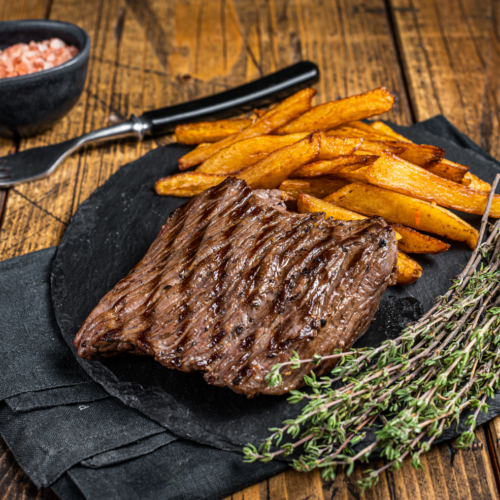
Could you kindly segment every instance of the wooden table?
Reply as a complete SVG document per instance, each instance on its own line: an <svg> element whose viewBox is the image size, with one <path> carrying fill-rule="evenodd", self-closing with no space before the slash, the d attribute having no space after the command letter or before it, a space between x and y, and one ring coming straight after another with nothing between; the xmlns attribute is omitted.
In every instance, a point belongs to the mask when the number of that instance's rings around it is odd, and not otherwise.
<svg viewBox="0 0 500 500"><path fill-rule="evenodd" d="M494 0L83 0L0 0L0 19L47 18L73 22L87 30L93 40L87 86L78 104L54 129L38 137L14 143L0 139L0 155L28 148L58 142L102 126L125 116L211 94L243 83L302 59L314 60L322 70L316 102L322 102L384 85L398 96L397 104L386 118L405 125L443 113L460 129L496 157L500 157L500 2ZM168 137L142 142L119 142L88 148L72 156L48 179L0 192L0 259L6 259L58 244L76 207L123 164L172 139ZM379 484L366 494L366 498L395 499L482 499L498 497L500 448L500 416L476 431L476 441L469 451L455 451L451 442L434 447L422 460L425 470L417 473L407 462L399 472L385 472ZM332 483L323 483L317 472L306 474L290 471L231 496L235 500L349 499L359 497L356 481L362 473L358 470L349 478L342 474ZM49 489L38 491L15 462L5 443L0 441L0 499L56 498Z"/></svg>

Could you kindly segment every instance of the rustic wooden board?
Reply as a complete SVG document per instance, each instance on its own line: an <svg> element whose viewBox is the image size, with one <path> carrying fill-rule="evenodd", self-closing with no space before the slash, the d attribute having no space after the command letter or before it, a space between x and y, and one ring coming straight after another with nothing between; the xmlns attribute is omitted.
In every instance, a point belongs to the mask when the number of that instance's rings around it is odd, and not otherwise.
<svg viewBox="0 0 500 500"><path fill-rule="evenodd" d="M92 39L92 56L86 89L76 107L54 129L41 136L19 143L19 149L57 142L107 124L120 117L218 92L306 58L317 62L322 72L317 103L384 85L399 96L397 105L387 118L404 125L442 112L476 140L488 141L498 129L494 82L498 53L487 49L493 0L446 0L438 4L446 29L435 19L437 8L432 0L390 0L390 12L383 0L373 0L355 4L349 0L316 1L300 0L222 0L218 1L108 0L19 0L15 2L0 2L0 19L46 16L76 23L88 31ZM83 200L123 164L172 139L167 137L138 144L130 140L87 149L71 157L51 178L16 187L9 192L0 229L0 260L57 244L72 214ZM387 472L366 498L416 499L497 498L497 489L487 444L500 437L500 423L486 430L478 429L476 445L468 452L456 452L447 444L435 447L422 460L425 470L417 473L407 462L399 472ZM231 496L235 499L255 500L359 498L356 482L362 474L358 468L349 479L343 473L332 483L322 483L318 472L303 474L290 471ZM18 467L2 442L0 446L0 500L15 498L50 498L51 492L38 492ZM476 46L468 45L465 53L448 52L442 63L438 50L440 46L460 48L464 40ZM486 90L479 105L473 98L479 93L478 81ZM17 145L0 141L0 155ZM460 25L449 16L456 8L460 11ZM490 143L493 154L500 143ZM425 59L434 50L432 64ZM486 124L476 136L478 123ZM476 120L474 125L467 129L468 120ZM461 105L460 91L467 97ZM471 62L467 70L467 56Z"/></svg>

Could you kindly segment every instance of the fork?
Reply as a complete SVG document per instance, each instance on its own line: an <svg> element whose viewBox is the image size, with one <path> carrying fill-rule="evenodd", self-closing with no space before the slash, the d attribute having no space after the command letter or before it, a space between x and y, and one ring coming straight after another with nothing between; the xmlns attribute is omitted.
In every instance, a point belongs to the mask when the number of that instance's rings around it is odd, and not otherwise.
<svg viewBox="0 0 500 500"><path fill-rule="evenodd" d="M134 137L141 141L145 136L155 136L173 133L175 125L197 121L208 118L212 119L226 117L237 112L247 111L255 106L263 106L284 98L318 80L320 71L314 63L307 61L302 61L272 74L241 86L207 97L173 106L147 112L138 117L133 115L127 120L54 145L33 148L16 154L0 157L0 188L5 188L46 177L53 173L66 158L84 145L128 137Z"/></svg>

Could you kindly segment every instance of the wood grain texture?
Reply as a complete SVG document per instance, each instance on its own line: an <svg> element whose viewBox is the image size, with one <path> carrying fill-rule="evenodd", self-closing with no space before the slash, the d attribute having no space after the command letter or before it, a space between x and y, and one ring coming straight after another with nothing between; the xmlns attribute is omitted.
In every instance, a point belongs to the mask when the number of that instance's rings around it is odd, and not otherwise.
<svg viewBox="0 0 500 500"><path fill-rule="evenodd" d="M495 157L500 157L500 2L493 0L449 0L437 2L430 0L389 0L400 50L403 57L405 74L416 119L421 121L439 113L443 114L462 131ZM492 464L497 480L500 481L500 416L486 425Z"/></svg>
<svg viewBox="0 0 500 500"><path fill-rule="evenodd" d="M444 1L424 0L389 0L402 55L411 98L417 122L442 113L462 131L495 156L500 156L499 126L500 110L500 5L497 0L448 0Z"/></svg>
<svg viewBox="0 0 500 500"><path fill-rule="evenodd" d="M317 61L322 73L316 102L323 102L383 85L398 95L397 105L386 117L400 124L411 124L412 112L419 120L435 114L436 102L463 131L484 142L499 126L494 115L498 100L496 79L496 53L488 44L498 36L490 34L494 10L486 0L460 0L460 23L453 33L451 16L459 0L440 0L439 11L447 20L425 19L439 9L429 0L377 0L356 3L349 0L176 0L43 0L16 0L17 12L10 2L0 2L0 19L44 16L50 10L50 18L74 22L88 31L92 39L92 53L86 88L76 107L50 131L38 137L21 142L20 149L58 142L107 124L122 117L208 95L236 86L302 59ZM16 187L9 192L0 231L0 260L58 244L72 215L83 200L123 164L172 139L167 137L143 142L123 141L88 148L69 158L51 178ZM434 447L422 460L425 470L417 472L407 462L400 471L384 473L379 484L363 497L372 499L456 499L498 498L485 432L479 428L476 447L467 452L455 452L449 443ZM323 483L317 471L306 475L291 470L232 495L231 499L264 500L346 499L361 498L356 483L362 472L358 467L348 479L342 472L333 483ZM23 498L51 498L48 492L38 492L15 463L4 444L0 443L0 500ZM451 51L443 64L437 54L425 74L427 52L452 42L459 45L465 40L473 40L483 60L470 49L471 67L468 75L464 55ZM479 117L483 132L475 137L466 126L470 117ZM470 95L479 81L487 90L479 107ZM449 24L446 30L430 31L426 45L420 41L431 25ZM490 440L500 439L500 425L488 429ZM416 41L426 46L422 54L408 43ZM0 144L0 155L12 148L12 143ZM491 150L500 147L498 141L490 139ZM485 19L490 22L488 35L483 32ZM392 30L394 25L398 34L399 48ZM398 51L404 61L405 75L401 67ZM448 69L462 68L453 76ZM467 97L461 106L460 91ZM384 465L381 459L372 465ZM407 86L412 100L410 107Z"/></svg>

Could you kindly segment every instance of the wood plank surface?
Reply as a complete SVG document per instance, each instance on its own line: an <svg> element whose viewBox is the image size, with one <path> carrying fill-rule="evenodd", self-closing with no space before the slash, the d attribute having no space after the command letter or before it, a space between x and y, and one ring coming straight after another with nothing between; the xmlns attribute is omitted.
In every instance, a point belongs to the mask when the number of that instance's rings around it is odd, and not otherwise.
<svg viewBox="0 0 500 500"><path fill-rule="evenodd" d="M443 112L465 132L496 154L500 145L498 138L498 85L494 85L497 70L498 26L493 0L442 0L437 7L432 0L371 0L361 3L344 0L317 1L301 0L171 0L21 0L14 2L0 1L0 20L43 16L75 23L86 29L92 39L92 53L86 88L76 107L49 132L18 144L0 143L0 156L13 148L25 148L54 143L103 126L123 116L212 94L248 81L302 59L314 60L322 70L316 102L322 102L383 85L398 95L398 102L387 118L405 125ZM172 139L167 137L143 142L123 141L88 148L72 156L50 178L11 189L6 200L0 226L0 260L57 244L77 206L123 164ZM455 451L450 443L436 446L423 458L424 471L417 472L407 462L399 472L386 472L378 485L366 494L365 498L415 499L498 498L494 466L489 452L498 453L496 448L487 446L500 438L500 424L478 430L475 446L469 451ZM341 473L333 483L322 483L318 472L305 474L289 471L232 495L231 499L272 500L360 498L356 482L363 472L358 467L350 478ZM49 498L50 492L38 492L14 461L4 444L0 442L0 500L23 498Z"/></svg>
<svg viewBox="0 0 500 500"><path fill-rule="evenodd" d="M389 0L399 47L404 63L405 74L414 113L418 122L440 113L444 115L461 130L497 159L500 154L500 2L493 0L479 0L475 1L451 0L436 2L432 0ZM484 426L492 460L492 468L498 482L500 478L500 416Z"/></svg>
<svg viewBox="0 0 500 500"><path fill-rule="evenodd" d="M500 17L500 3L495 0L448 0L444 1L424 0L389 0L402 56L414 113L418 122L438 114L443 114L462 131L496 157L500 156L499 126L500 120Z"/></svg>

